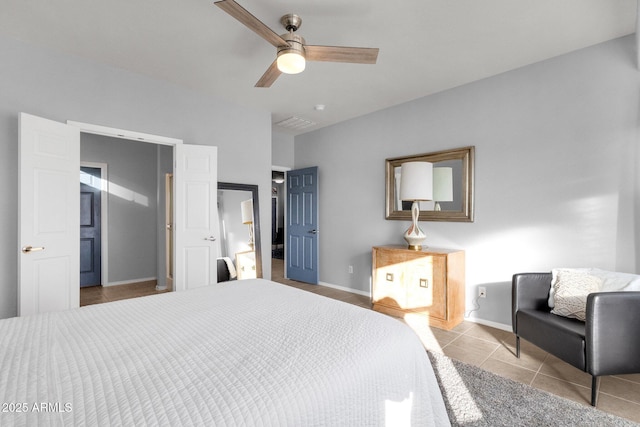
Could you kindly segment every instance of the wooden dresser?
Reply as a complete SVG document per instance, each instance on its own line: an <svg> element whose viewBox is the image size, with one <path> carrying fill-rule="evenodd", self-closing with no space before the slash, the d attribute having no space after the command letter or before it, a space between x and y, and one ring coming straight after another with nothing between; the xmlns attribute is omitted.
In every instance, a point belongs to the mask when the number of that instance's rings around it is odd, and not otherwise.
<svg viewBox="0 0 640 427"><path fill-rule="evenodd" d="M372 301L374 310L401 318L407 313L415 313L427 316L431 326L446 329L451 329L463 321L465 306L465 255L463 250L428 248L421 250L409 250L406 246L395 245L373 247L373 278Z"/></svg>

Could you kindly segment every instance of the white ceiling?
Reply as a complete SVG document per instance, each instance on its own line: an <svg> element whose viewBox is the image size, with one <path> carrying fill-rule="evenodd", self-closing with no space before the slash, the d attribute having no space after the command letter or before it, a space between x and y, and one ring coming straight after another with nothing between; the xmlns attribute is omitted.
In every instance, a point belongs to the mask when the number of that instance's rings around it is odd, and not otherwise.
<svg viewBox="0 0 640 427"><path fill-rule="evenodd" d="M278 21L287 12L302 16L303 23L299 32L309 44L378 47L380 51L377 65L311 62L300 75L282 75L271 88L254 88L255 83L275 58L276 49L208 0L2 0L0 7L0 33L22 40L168 81L195 90L215 95L236 103L270 111L274 123L293 116L318 123L303 130L289 132L299 134L595 44L636 32L637 0L274 0L236 0L244 7L279 34L286 33ZM327 105L324 111L313 110L316 104Z"/></svg>

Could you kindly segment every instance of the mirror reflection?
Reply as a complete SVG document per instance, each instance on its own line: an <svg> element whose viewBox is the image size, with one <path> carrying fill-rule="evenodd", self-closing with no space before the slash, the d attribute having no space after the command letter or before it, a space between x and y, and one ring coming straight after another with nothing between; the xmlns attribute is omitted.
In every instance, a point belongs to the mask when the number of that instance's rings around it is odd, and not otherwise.
<svg viewBox="0 0 640 427"><path fill-rule="evenodd" d="M258 185L218 182L218 213L220 224L220 230L218 268L218 282L262 277L260 230L258 194Z"/></svg>
<svg viewBox="0 0 640 427"><path fill-rule="evenodd" d="M473 175L474 147L466 147L457 149L389 159L386 160L386 219L411 220L411 209L412 201L404 201L400 200L401 165L406 162L421 161L433 163L433 201L419 201L420 214L419 221L473 221Z"/></svg>

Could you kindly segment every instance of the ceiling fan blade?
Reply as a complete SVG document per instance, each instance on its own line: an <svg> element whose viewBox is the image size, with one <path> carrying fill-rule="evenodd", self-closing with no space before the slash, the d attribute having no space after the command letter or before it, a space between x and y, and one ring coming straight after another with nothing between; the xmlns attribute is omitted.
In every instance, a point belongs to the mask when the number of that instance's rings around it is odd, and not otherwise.
<svg viewBox="0 0 640 427"><path fill-rule="evenodd" d="M330 46L304 45L307 61L318 61L341 62L351 63L376 64L379 48L340 47Z"/></svg>
<svg viewBox="0 0 640 427"><path fill-rule="evenodd" d="M245 9L233 0L222 0L214 3L216 5L257 34L276 47L289 45L286 41L258 19Z"/></svg>
<svg viewBox="0 0 640 427"><path fill-rule="evenodd" d="M271 86L275 81L282 73L277 66L277 60L275 60L266 71L255 85L255 87L262 87L267 88Z"/></svg>

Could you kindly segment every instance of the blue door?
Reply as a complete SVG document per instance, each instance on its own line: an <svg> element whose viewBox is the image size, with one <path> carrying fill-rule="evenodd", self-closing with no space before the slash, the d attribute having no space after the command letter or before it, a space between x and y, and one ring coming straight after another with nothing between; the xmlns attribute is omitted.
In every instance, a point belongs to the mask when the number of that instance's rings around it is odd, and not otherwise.
<svg viewBox="0 0 640 427"><path fill-rule="evenodd" d="M90 185L84 182L99 182L101 175L101 168L81 167L81 174L85 174L87 178L81 180L80 187L80 287L101 285L101 187L98 185Z"/></svg>
<svg viewBox="0 0 640 427"><path fill-rule="evenodd" d="M318 167L311 167L302 169L287 171L287 198L288 202L287 229L287 277L290 279L313 284L318 284L319 278L318 257L319 259L318 246Z"/></svg>

